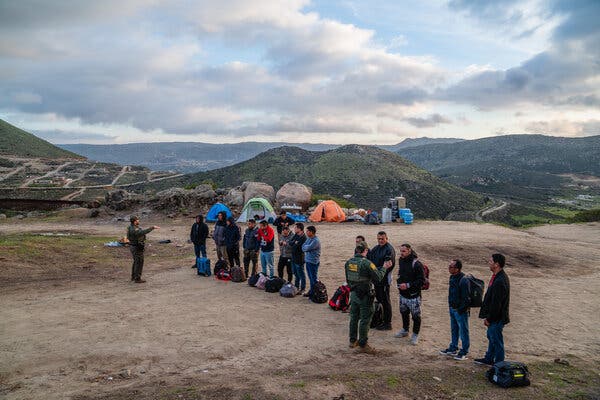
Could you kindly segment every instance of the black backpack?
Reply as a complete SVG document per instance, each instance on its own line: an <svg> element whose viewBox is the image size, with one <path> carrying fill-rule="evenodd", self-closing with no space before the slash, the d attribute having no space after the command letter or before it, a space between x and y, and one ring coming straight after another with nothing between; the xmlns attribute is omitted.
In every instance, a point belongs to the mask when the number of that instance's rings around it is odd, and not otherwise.
<svg viewBox="0 0 600 400"><path fill-rule="evenodd" d="M513 387L528 386L530 385L529 372L527 367L525 364L518 362L506 361L502 361L494 364L486 373L488 380L493 383L504 388Z"/></svg>
<svg viewBox="0 0 600 400"><path fill-rule="evenodd" d="M255 287L257 282L258 282L260 275L258 274L253 274L255 275L251 275L248 279L248 281L247 281L249 286Z"/></svg>
<svg viewBox="0 0 600 400"><path fill-rule="evenodd" d="M469 307L481 307L483 302L484 286L485 286L484 281L477 278L470 274L469 274L462 277L468 281L469 289L469 295L470 299L469 303Z"/></svg>
<svg viewBox="0 0 600 400"><path fill-rule="evenodd" d="M383 324L383 308L380 302L375 301L374 304L374 312L371 321L370 328L374 328L382 324Z"/></svg>
<svg viewBox="0 0 600 400"><path fill-rule="evenodd" d="M222 270L229 270L228 262L222 259L221 259L216 262L214 267L214 271L213 271L215 276Z"/></svg>
<svg viewBox="0 0 600 400"><path fill-rule="evenodd" d="M321 281L317 281L313 287L312 289L312 293L310 299L312 302L317 303L324 303L328 302L328 296L327 292L326 287Z"/></svg>
<svg viewBox="0 0 600 400"><path fill-rule="evenodd" d="M275 278L270 279L265 282L265 292L273 293L277 293L282 287L286 282L284 279L277 277L273 277Z"/></svg>

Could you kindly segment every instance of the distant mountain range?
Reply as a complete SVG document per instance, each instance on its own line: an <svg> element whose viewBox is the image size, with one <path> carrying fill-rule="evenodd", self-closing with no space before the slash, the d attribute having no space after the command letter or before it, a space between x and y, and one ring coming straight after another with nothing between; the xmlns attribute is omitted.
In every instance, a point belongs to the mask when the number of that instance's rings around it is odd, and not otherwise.
<svg viewBox="0 0 600 400"><path fill-rule="evenodd" d="M321 152L308 151L297 147L287 146L270 149L251 159L235 165L214 170L187 175L165 181L144 185L144 189L160 190L169 186L184 186L213 181L219 187L231 187L239 185L245 181L259 181L268 183L278 189L287 182L299 182L312 187L314 193L331 195L339 197L350 195L350 201L361 207L379 209L387 204L388 198L404 194L407 198L409 207L421 218L443 218L453 212L480 209L483 205L483 198L474 193L461 189L442 180L392 152L373 146L348 145Z"/></svg>
<svg viewBox="0 0 600 400"><path fill-rule="evenodd" d="M131 164L144 166L156 171L172 170L187 173L216 169L235 164L249 159L265 151L289 144L281 142L246 142L231 144L216 144L196 142L164 142L160 143L140 143L105 145L75 144L58 144L61 148L80 154L92 160L110 163ZM463 139L446 139L418 138L416 139L406 139L398 144L378 147L392 151L434 143L454 143ZM293 146L312 151L325 151L342 146L326 144L300 143Z"/></svg>
<svg viewBox="0 0 600 400"><path fill-rule="evenodd" d="M36 157L53 159L62 158L84 158L77 154L60 148L1 119L0 120L0 154L12 155L16 155L24 157Z"/></svg>

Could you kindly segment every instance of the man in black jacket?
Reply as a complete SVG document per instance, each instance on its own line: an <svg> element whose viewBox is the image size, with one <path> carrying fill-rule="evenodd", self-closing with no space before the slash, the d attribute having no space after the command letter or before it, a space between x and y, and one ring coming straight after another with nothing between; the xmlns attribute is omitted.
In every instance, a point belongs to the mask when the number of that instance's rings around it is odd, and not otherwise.
<svg viewBox="0 0 600 400"><path fill-rule="evenodd" d="M509 323L509 311L510 289L509 279L504 270L505 260L505 256L499 253L494 253L489 260L490 269L493 274L488 285L479 314L479 318L484 319L484 323L487 328L488 348L485 357L473 360L475 363L485 365L492 365L505 359L503 336L503 326Z"/></svg>
<svg viewBox="0 0 600 400"><path fill-rule="evenodd" d="M195 221L195 222L192 226L190 234L190 240L194 245L194 249L196 258L200 257L200 255L205 258L207 257L206 248L206 240L209 234L209 230L208 225L204 223L202 215L197 215ZM196 268L195 262L192 268Z"/></svg>
<svg viewBox="0 0 600 400"><path fill-rule="evenodd" d="M469 330L469 304L470 300L469 283L462 270L462 262L458 258L450 262L448 269L450 274L449 283L448 299L451 328L451 342L448 348L440 351L440 354L451 356L460 361L465 360L469 350L470 345ZM458 344L459 336L462 343L462 349L458 352Z"/></svg>
<svg viewBox="0 0 600 400"><path fill-rule="evenodd" d="M288 227L289 227L291 232L293 226L296 221L292 218L287 216L287 214L285 211L281 211L280 216L276 218L273 224L276 228L277 229L278 237L282 234L282 232L283 228Z"/></svg>
<svg viewBox="0 0 600 400"><path fill-rule="evenodd" d="M302 246L306 240L303 223L298 222L294 226L294 230L295 234L289 242L289 245L292 250L291 256L292 268L295 279L294 285L298 289L300 294L304 293L306 286L306 276L304 268L305 261L304 257L304 253L302 250Z"/></svg>
<svg viewBox="0 0 600 400"><path fill-rule="evenodd" d="M382 316L383 322L378 326L374 328L378 330L392 330L391 322L392 318L392 308L390 298L390 284L392 275L390 273L395 266L395 261L396 255L393 247L388 241L387 232L381 231L377 233L377 245L370 249L366 258L370 261L380 270L386 271L383 279L374 283L376 300L382 305L383 314ZM390 262L392 267L384 268L385 262Z"/></svg>
<svg viewBox="0 0 600 400"><path fill-rule="evenodd" d="M409 330L410 317L412 316L413 322L413 334L411 338L411 343L415 346L418 342L418 336L420 331L421 321L421 289L425 279L423 266L418 257L416 253L409 244L403 244L400 248L399 266L398 273L397 286L399 290L399 297L400 311L404 328L394 335L399 338L408 336Z"/></svg>

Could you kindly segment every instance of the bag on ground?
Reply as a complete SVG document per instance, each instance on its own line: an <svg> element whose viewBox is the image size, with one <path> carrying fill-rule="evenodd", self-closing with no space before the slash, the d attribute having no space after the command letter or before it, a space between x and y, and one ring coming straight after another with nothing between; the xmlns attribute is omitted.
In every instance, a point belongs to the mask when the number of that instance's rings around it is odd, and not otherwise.
<svg viewBox="0 0 600 400"><path fill-rule="evenodd" d="M252 287L255 287L259 279L260 275L261 274L253 274L255 275L251 275L248 279L248 285Z"/></svg>
<svg viewBox="0 0 600 400"><path fill-rule="evenodd" d="M313 287L312 289L312 293L310 299L312 302L317 303L326 303L328 300L328 296L327 292L326 287L321 281L317 281Z"/></svg>
<svg viewBox="0 0 600 400"><path fill-rule="evenodd" d="M526 386L530 386L529 372L527 367L524 363L509 361L502 361L493 365L486 373L488 380L493 383L504 388L513 387Z"/></svg>
<svg viewBox="0 0 600 400"><path fill-rule="evenodd" d="M259 277L256 284L256 288L260 289L261 290L265 290L265 285L269 278L265 275L261 273L259 273Z"/></svg>
<svg viewBox="0 0 600 400"><path fill-rule="evenodd" d="M229 281L231 280L231 276L228 270L226 269L221 269L215 276L217 280Z"/></svg>
<svg viewBox="0 0 600 400"><path fill-rule="evenodd" d="M463 279L467 279L469 286L469 307L481 307L483 302L484 286L485 286L484 281L477 278L470 274L465 275Z"/></svg>
<svg viewBox="0 0 600 400"><path fill-rule="evenodd" d="M329 306L334 310L338 311L338 310L343 312L347 310L349 306L350 300L350 287L347 285L342 285L337 288L332 297L329 301Z"/></svg>
<svg viewBox="0 0 600 400"><path fill-rule="evenodd" d="M299 289L294 286L294 285L290 283L286 283L288 284L283 285L279 292L282 297L291 298L295 297L298 293Z"/></svg>
<svg viewBox="0 0 600 400"><path fill-rule="evenodd" d="M275 293L279 292L279 291L286 282L285 280L279 277L275 277L270 279L265 282L265 291L271 293Z"/></svg>
<svg viewBox="0 0 600 400"><path fill-rule="evenodd" d="M216 262L214 267L214 271L213 271L215 276L217 275L219 271L224 270L229 270L229 268L228 264L226 260L221 259Z"/></svg>
<svg viewBox="0 0 600 400"><path fill-rule="evenodd" d="M206 277L211 276L211 272L210 259L203 257L197 257L196 260L197 274L199 275L208 276Z"/></svg>
<svg viewBox="0 0 600 400"><path fill-rule="evenodd" d="M383 308L381 304L375 300L374 305L374 312L371 321L370 328L374 328L382 324L383 324Z"/></svg>
<svg viewBox="0 0 600 400"><path fill-rule="evenodd" d="M244 270L240 267L233 267L230 272L232 282L242 282L246 281L246 276Z"/></svg>

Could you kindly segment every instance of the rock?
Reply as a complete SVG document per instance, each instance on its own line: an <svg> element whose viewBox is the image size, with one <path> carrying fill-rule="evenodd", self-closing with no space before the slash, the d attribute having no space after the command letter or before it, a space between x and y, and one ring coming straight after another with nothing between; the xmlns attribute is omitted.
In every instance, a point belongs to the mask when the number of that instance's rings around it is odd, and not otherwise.
<svg viewBox="0 0 600 400"><path fill-rule="evenodd" d="M231 208L232 207L241 207L245 204L244 199L244 193L238 188L232 188L228 193L225 197L224 196L223 202Z"/></svg>
<svg viewBox="0 0 600 400"><path fill-rule="evenodd" d="M14 218L20 219L18 220L23 219L25 218L25 215L19 214Z"/></svg>
<svg viewBox="0 0 600 400"><path fill-rule="evenodd" d="M127 379L131 377L131 370L127 369L124 369L120 371L118 375L122 378Z"/></svg>
<svg viewBox="0 0 600 400"><path fill-rule="evenodd" d="M86 208L82 207L78 207L80 208L74 208L66 209L60 212L61 215L65 217L72 218L89 218L89 214L90 210Z"/></svg>
<svg viewBox="0 0 600 400"><path fill-rule="evenodd" d="M288 182L280 188L277 192L276 197L276 201L279 208L285 204L291 205L295 204L301 207L303 211L307 209L310 204L312 195L312 189L300 183L294 182Z"/></svg>
<svg viewBox="0 0 600 400"><path fill-rule="evenodd" d="M96 200L94 200L88 203L88 208L93 208L91 209L99 208L101 205L100 201Z"/></svg>
<svg viewBox="0 0 600 400"><path fill-rule="evenodd" d="M7 219L7 215L5 214L0 214L0 219Z"/></svg>
<svg viewBox="0 0 600 400"><path fill-rule="evenodd" d="M191 193L192 197L198 202L207 203L213 201L217 194L212 188L212 186L207 184L201 184L194 188Z"/></svg>
<svg viewBox="0 0 600 400"><path fill-rule="evenodd" d="M28 218L33 218L38 217L42 215L42 213L38 211L31 211L26 214L27 219Z"/></svg>
<svg viewBox="0 0 600 400"><path fill-rule="evenodd" d="M243 182L241 189L244 193L244 204L250 199L256 197L261 197L267 199L272 205L275 199L275 192L273 187L265 183L261 182Z"/></svg>
<svg viewBox="0 0 600 400"><path fill-rule="evenodd" d="M105 202L107 206L112 209L117 211L124 210L128 209L137 204L141 202L140 196L132 194L123 189L120 189L107 192L105 196Z"/></svg>
<svg viewBox="0 0 600 400"><path fill-rule="evenodd" d="M93 209L89 209L88 214L88 218L94 218L98 217L100 213L99 209L95 208L91 208Z"/></svg>
<svg viewBox="0 0 600 400"><path fill-rule="evenodd" d="M157 209L186 214L195 212L193 210L213 203L216 196L215 191L208 185L200 185L192 190L188 190L180 188L171 188L157 193L150 201L151 206L156 209Z"/></svg>

